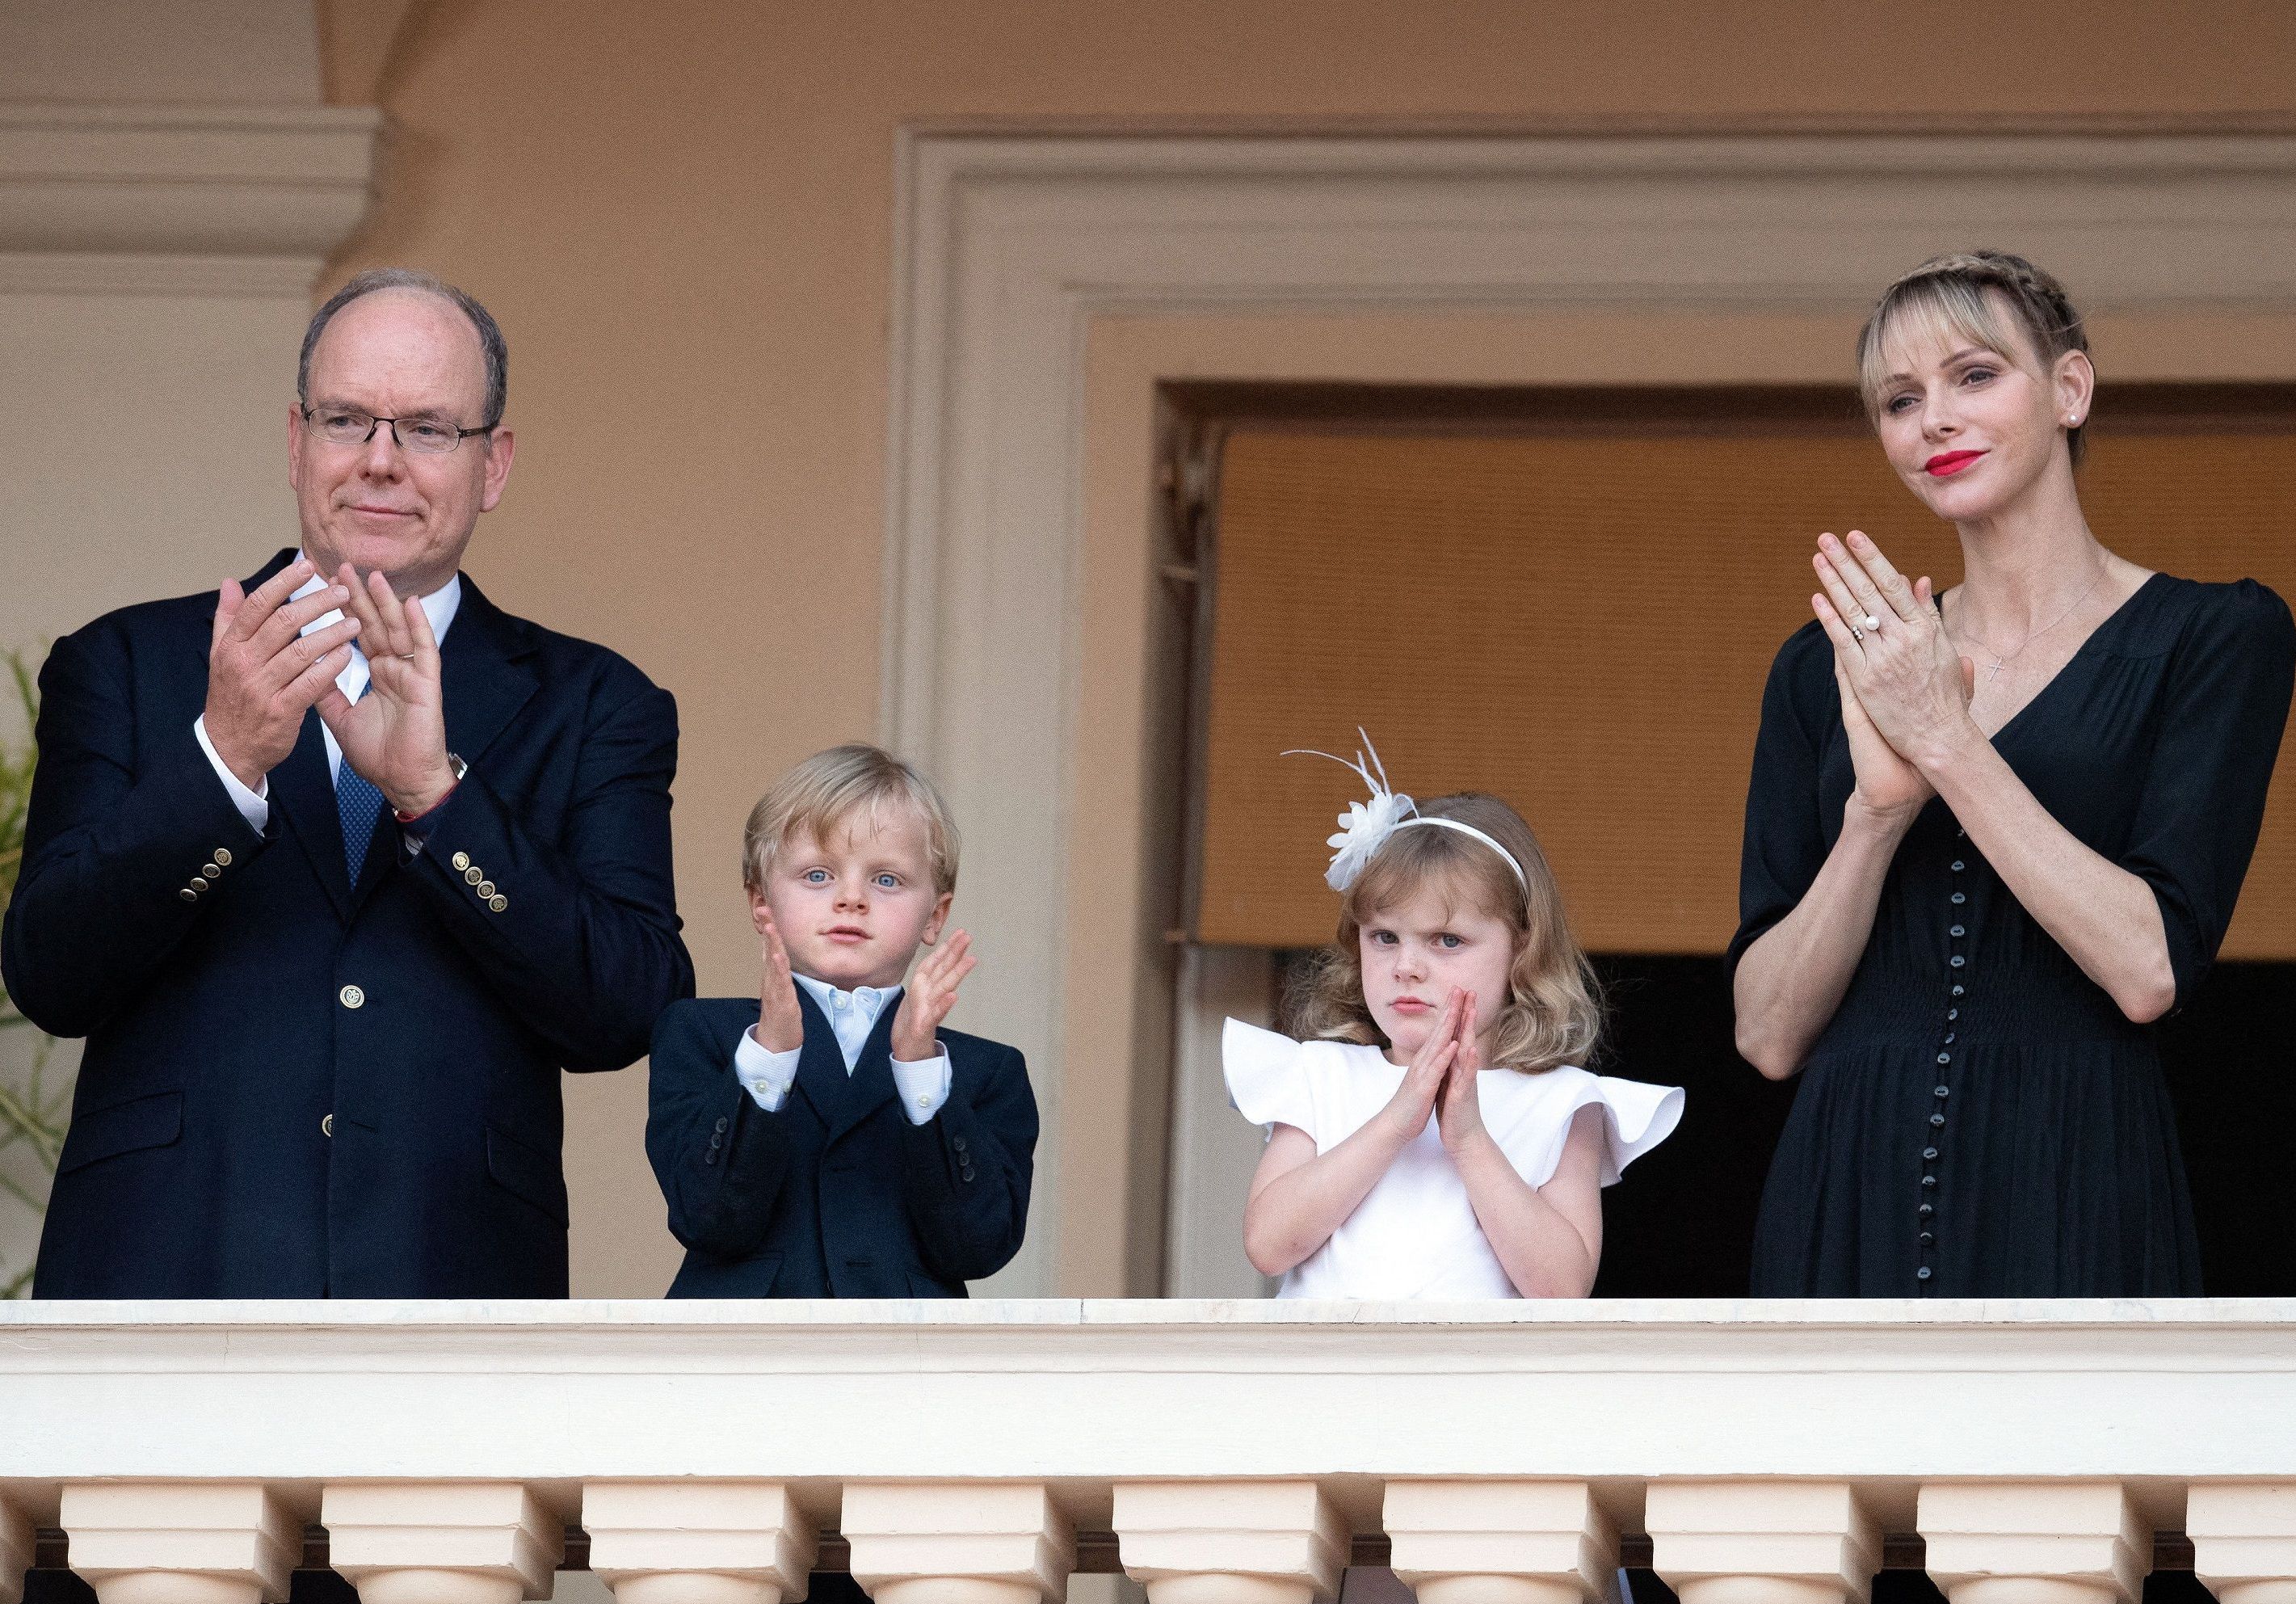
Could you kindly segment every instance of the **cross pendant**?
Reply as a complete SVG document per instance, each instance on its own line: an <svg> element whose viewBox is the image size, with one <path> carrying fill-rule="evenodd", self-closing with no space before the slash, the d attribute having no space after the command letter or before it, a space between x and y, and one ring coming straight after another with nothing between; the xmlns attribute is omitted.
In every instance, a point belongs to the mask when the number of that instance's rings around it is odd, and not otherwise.
<svg viewBox="0 0 2296 1604"><path fill-rule="evenodd" d="M2005 663L2005 659L1997 659L1991 664L1987 675L1987 683L1990 684L1997 679Z"/></svg>

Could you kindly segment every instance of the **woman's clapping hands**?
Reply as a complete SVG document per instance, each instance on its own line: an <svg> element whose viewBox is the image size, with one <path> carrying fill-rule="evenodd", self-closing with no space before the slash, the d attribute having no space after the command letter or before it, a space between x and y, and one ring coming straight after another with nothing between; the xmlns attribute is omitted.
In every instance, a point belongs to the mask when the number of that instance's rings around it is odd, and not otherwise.
<svg viewBox="0 0 2296 1604"><path fill-rule="evenodd" d="M1968 712L1975 666L1956 651L1932 604L1931 580L1906 580L1867 536L1853 530L1846 541L1824 534L1813 561L1822 588L1811 599L1813 609L1833 644L1845 729L1849 739L1859 800L1876 813L1909 815L1935 793L1921 765L1923 759L1975 731Z"/></svg>

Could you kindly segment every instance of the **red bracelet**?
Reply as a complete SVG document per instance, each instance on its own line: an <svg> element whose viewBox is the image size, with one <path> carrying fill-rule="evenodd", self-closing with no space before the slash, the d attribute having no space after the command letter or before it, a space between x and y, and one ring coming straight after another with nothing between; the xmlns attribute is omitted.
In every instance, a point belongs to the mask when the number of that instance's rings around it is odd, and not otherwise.
<svg viewBox="0 0 2296 1604"><path fill-rule="evenodd" d="M450 752L447 757L452 777L448 791L429 808L419 813L408 813L394 809L393 815L396 821L402 826L410 825L436 813L452 796L467 772L467 765L459 756Z"/></svg>
<svg viewBox="0 0 2296 1604"><path fill-rule="evenodd" d="M430 817L439 811L451 797L457 786L450 786L449 790L431 807L420 813L408 813L393 809L394 818L401 826L412 825Z"/></svg>

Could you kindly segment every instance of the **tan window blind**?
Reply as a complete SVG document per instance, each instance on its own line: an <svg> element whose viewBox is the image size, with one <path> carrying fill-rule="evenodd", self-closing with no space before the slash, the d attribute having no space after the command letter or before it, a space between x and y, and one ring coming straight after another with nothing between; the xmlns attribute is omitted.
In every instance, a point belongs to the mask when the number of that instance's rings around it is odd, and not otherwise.
<svg viewBox="0 0 2296 1604"><path fill-rule="evenodd" d="M1379 433L1339 427L1239 427L1228 436L1219 473L1193 934L1206 942L1295 948L1330 941L1337 903L1321 880L1333 816L1360 788L1335 765L1275 754L1288 746L1351 752L1358 722L1371 734L1397 786L1423 797L1470 787L1504 794L1530 820L1554 866L1582 940L1596 951L1715 953L1734 928L1742 806L1764 679L1779 642L1808 617L1809 555L1820 530L1866 529L1908 572L1958 577L1956 540L1895 481L1870 435L1843 432ZM2121 432L2097 441L2083 477L2086 510L2102 539L2136 562L2200 580L2253 577L2296 597L2296 422L2234 432ZM2296 958L2296 780L2284 751L2263 835L2225 956Z"/></svg>

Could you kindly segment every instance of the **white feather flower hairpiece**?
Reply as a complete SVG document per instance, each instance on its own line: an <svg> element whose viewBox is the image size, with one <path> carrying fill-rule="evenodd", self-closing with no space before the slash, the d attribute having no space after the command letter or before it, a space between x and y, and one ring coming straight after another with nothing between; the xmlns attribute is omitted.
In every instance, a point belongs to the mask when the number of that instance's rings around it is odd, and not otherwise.
<svg viewBox="0 0 2296 1604"><path fill-rule="evenodd" d="M1336 819L1341 830L1326 839L1334 851L1324 878L1334 891L1345 894L1377 851L1398 829L1415 826L1438 827L1469 836L1487 845L1506 863L1528 898L1528 877L1521 862L1501 841L1465 821L1438 815L1421 814L1410 795L1390 791L1381 760L1360 726L1357 733L1364 744L1352 761L1315 749L1291 749L1280 754L1321 756L1349 769L1364 781L1371 794L1366 802L1351 803Z"/></svg>
<svg viewBox="0 0 2296 1604"><path fill-rule="evenodd" d="M1280 755L1315 755L1342 764L1361 777L1371 794L1367 802L1349 803L1347 811L1336 817L1339 831L1326 840L1334 851L1324 877L1333 891L1344 893L1390 835L1417 810L1412 797L1390 791L1382 762L1361 727L1357 733L1364 744L1352 761L1315 749L1290 749Z"/></svg>

